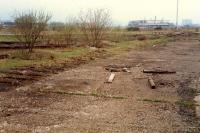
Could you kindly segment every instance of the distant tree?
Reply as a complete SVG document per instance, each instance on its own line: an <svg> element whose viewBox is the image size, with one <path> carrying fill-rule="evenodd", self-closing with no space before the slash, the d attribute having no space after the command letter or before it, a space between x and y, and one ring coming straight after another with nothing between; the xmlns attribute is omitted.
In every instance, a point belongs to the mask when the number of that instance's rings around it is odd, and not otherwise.
<svg viewBox="0 0 200 133"><path fill-rule="evenodd" d="M1 31L3 27L1 19L0 20L0 29Z"/></svg>
<svg viewBox="0 0 200 133"><path fill-rule="evenodd" d="M74 42L74 32L75 32L77 27L77 23L76 18L71 17L67 17L67 18L64 29L64 36L65 42L66 42L68 46L73 44Z"/></svg>
<svg viewBox="0 0 200 133"><path fill-rule="evenodd" d="M38 40L41 36L42 31L44 31L46 27L48 22L51 18L51 15L48 14L42 11L36 12L38 11L29 11L27 12L22 12L15 14L14 18L15 22L16 33L15 31L15 33L19 41L23 43L25 47L26 48L30 51L28 52L32 52L35 44L36 44Z"/></svg>
<svg viewBox="0 0 200 133"><path fill-rule="evenodd" d="M98 47L102 47L102 40L106 39L105 38L106 33L110 27L111 25L111 19L110 15L108 11L104 9L97 9L95 10L89 10L86 12L81 12L79 18L81 31L82 31L85 37L85 39L89 44L91 46Z"/></svg>
<svg viewBox="0 0 200 133"><path fill-rule="evenodd" d="M49 28L54 31L62 31L65 25L65 23L61 22L52 22L49 24Z"/></svg>
<svg viewBox="0 0 200 133"><path fill-rule="evenodd" d="M127 31L140 31L140 28L136 27L127 27L127 29L126 27Z"/></svg>

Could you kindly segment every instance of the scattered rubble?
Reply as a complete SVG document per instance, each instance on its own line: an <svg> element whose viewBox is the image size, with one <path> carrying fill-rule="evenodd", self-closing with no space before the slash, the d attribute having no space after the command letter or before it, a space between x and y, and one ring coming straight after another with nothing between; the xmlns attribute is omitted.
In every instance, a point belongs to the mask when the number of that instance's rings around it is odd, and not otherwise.
<svg viewBox="0 0 200 133"><path fill-rule="evenodd" d="M131 73L131 71L129 70L131 67L132 66L124 65L109 65L105 67L106 70L110 72L126 72Z"/></svg>

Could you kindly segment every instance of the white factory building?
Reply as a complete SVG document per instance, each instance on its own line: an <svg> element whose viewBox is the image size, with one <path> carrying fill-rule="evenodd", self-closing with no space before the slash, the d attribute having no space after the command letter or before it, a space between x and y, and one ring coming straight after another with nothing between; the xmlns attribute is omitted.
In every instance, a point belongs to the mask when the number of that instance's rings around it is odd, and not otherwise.
<svg viewBox="0 0 200 133"><path fill-rule="evenodd" d="M163 28L173 28L175 27L174 24L167 21L161 20L137 20L133 21L130 21L128 25L129 28L133 28L148 29Z"/></svg>

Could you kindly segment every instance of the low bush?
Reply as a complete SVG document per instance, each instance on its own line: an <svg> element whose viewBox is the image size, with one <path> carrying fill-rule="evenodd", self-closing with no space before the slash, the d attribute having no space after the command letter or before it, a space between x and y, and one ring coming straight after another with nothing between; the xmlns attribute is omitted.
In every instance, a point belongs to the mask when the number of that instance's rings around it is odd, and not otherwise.
<svg viewBox="0 0 200 133"><path fill-rule="evenodd" d="M139 31L141 30L137 27L129 27L128 26L127 31Z"/></svg>
<svg viewBox="0 0 200 133"><path fill-rule="evenodd" d="M153 29L155 30L162 30L164 28L160 27L156 27L156 28Z"/></svg>
<svg viewBox="0 0 200 133"><path fill-rule="evenodd" d="M137 40L142 41L147 40L147 37L144 35L139 35L137 38Z"/></svg>
<svg viewBox="0 0 200 133"><path fill-rule="evenodd" d="M55 57L54 55L48 52L40 51L35 52L34 50L31 54L28 50L17 50L11 54L10 58L12 59L16 59L29 60L36 60L49 59L53 60Z"/></svg>
<svg viewBox="0 0 200 133"><path fill-rule="evenodd" d="M195 28L195 32L199 32L199 28Z"/></svg>

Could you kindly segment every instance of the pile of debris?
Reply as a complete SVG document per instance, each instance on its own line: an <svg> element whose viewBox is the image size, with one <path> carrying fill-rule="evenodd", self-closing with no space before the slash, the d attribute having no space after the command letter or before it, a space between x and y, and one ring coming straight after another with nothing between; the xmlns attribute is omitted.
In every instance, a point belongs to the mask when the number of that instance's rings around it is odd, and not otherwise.
<svg viewBox="0 0 200 133"><path fill-rule="evenodd" d="M131 71L130 70L131 66L125 65L109 65L105 67L106 70L110 72L126 72L130 73Z"/></svg>
<svg viewBox="0 0 200 133"><path fill-rule="evenodd" d="M130 68L133 66L123 65L109 65L105 67L106 70L110 72L111 72L111 73L108 79L107 83L112 83L115 77L115 73L113 72L124 72L131 73ZM149 70L145 69L144 68L143 73L147 74L151 74L152 75L147 75L149 76L145 78L148 79L149 84L152 89L155 89L156 87L156 85L152 77L153 74L172 74L176 73L176 71L172 71L166 70L157 69Z"/></svg>
<svg viewBox="0 0 200 133"><path fill-rule="evenodd" d="M143 70L143 73L152 74L173 74L177 72L175 71L164 70L158 69L154 69L156 70ZM155 89L156 87L156 85L152 77L149 77L148 80L150 85L152 89Z"/></svg>

